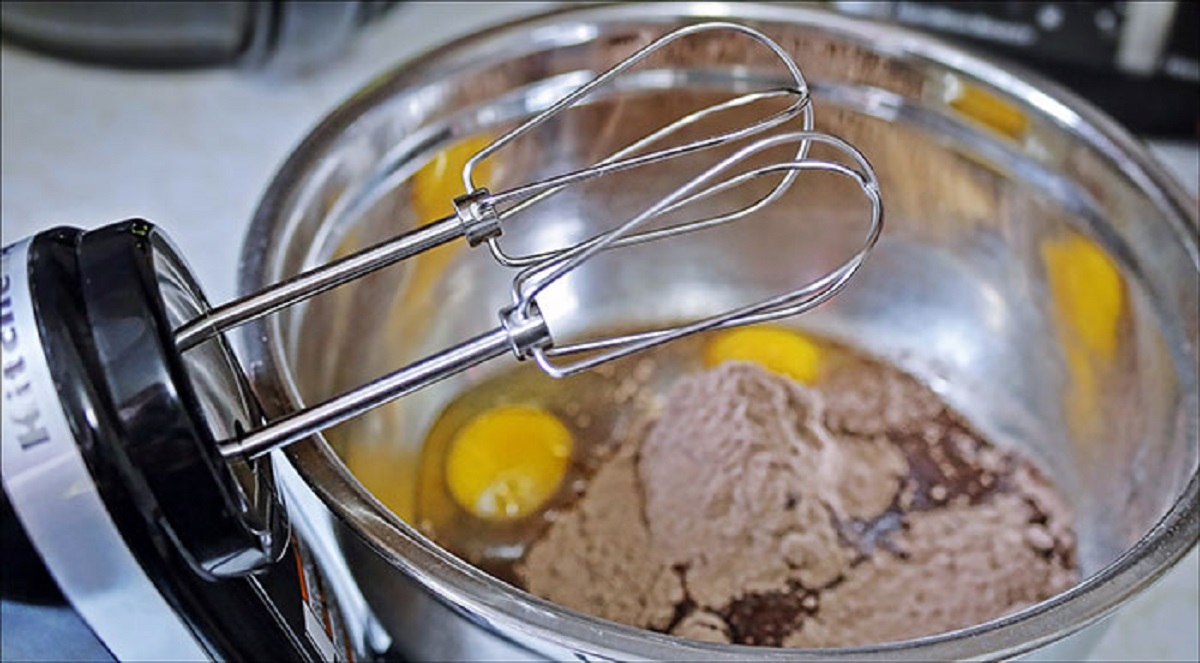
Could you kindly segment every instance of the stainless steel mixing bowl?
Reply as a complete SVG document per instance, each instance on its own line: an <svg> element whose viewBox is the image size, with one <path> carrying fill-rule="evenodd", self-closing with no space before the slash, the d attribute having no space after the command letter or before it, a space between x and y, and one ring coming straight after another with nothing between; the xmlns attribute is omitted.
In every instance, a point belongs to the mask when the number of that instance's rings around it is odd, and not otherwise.
<svg viewBox="0 0 1200 663"><path fill-rule="evenodd" d="M791 49L815 88L818 126L856 143L874 163L882 184L889 222L874 256L844 295L796 323L886 358L926 380L998 444L1020 447L1047 468L1075 504L1084 581L1065 593L1000 619L951 633L877 647L809 652L717 646L679 640L572 613L503 584L444 552L387 509L352 476L331 446L317 438L291 446L286 455L333 516L341 551L370 605L405 654L416 659L553 657L784 660L999 658L1042 647L1092 624L1154 581L1195 545L1200 531L1197 494L1198 207L1123 129L1059 88L916 34L800 6L696 2L582 7L517 22L462 39L391 71L332 113L300 146L279 172L259 208L242 256L241 288L248 292L419 222L409 176L440 148L514 121L652 37L682 23L713 16L750 22ZM460 250L428 263L400 265L252 326L242 338L250 370L268 413L278 415L493 325L509 280L482 252ZM565 120L493 163L493 178L514 183L585 163L683 107L770 80L774 73L729 44L700 42L673 52L574 120ZM652 259L604 277L572 278L565 300L611 302L577 311L584 323L662 320L718 306L732 286L720 274L665 248ZM766 234L726 234L702 248L745 271L734 283L743 289L793 274L797 264L818 268L862 230L837 222L841 196L808 194L803 210L825 220L805 232L803 255L781 251ZM494 367L455 378L366 417L334 436L343 454L357 444L384 445L399 461L384 470L401 486L411 485L423 432L446 399L493 371ZM600 188L556 198L530 221L532 246L573 234L632 205L635 197ZM671 91L670 104L651 93Z"/></svg>

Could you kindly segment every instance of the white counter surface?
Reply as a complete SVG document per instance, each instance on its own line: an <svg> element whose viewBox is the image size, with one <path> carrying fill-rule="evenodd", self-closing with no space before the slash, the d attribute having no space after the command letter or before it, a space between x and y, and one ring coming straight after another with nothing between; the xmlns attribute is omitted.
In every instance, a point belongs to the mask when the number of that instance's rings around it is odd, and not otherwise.
<svg viewBox="0 0 1200 663"><path fill-rule="evenodd" d="M235 266L245 228L273 172L301 137L329 110L378 73L402 59L455 36L499 20L539 9L550 3L413 3L396 11L361 37L343 59L302 80L280 80L252 72L222 70L181 73L137 73L82 67L34 55L5 44L0 49L0 100L0 215L3 244L59 223L90 227L139 215L164 227L187 256L213 301L222 301L235 294ZM1200 638L1197 634L1200 556L1194 550L1174 571L1111 619L1111 627L1093 654L1095 660L1200 660ZM1193 145L1155 146L1155 152L1195 191L1200 152Z"/></svg>

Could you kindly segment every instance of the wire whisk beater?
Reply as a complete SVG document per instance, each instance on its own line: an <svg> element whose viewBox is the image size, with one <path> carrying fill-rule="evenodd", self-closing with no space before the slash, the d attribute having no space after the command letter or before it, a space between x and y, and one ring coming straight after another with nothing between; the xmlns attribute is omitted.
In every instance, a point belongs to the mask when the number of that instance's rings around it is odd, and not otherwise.
<svg viewBox="0 0 1200 663"><path fill-rule="evenodd" d="M549 376L562 377L702 331L774 320L803 313L830 299L846 285L866 259L882 231L883 209L878 181L868 160L846 140L814 131L813 107L808 84L798 66L778 44L754 28L727 22L705 22L681 28L656 39L503 134L468 159L461 174L465 193L454 200L455 213L217 308L175 330L176 347L184 352L214 335L449 242L464 238L469 246L485 245L498 264L513 271L510 301L498 308L495 328L323 402L296 411L219 445L224 457L256 457L507 352L521 359L533 359ZM604 253L665 241L739 222L739 232L754 232L754 216L782 200L799 176L818 170L850 181L866 199L867 228L858 249L828 272L775 294L719 313L656 328L566 342L554 337L540 295ZM555 117L569 111L671 43L701 32L723 31L751 40L774 55L787 74L787 84L744 93L683 115L591 165L494 192L476 182L480 164ZM584 182L648 168L676 168L689 156L713 154L711 163L659 193L637 213L615 220L581 240L564 246L520 253L506 249L501 239L534 206L553 206L556 194ZM720 118L733 119L733 127L682 140ZM731 210L712 203L735 192L741 195ZM814 158L814 147L837 158Z"/></svg>

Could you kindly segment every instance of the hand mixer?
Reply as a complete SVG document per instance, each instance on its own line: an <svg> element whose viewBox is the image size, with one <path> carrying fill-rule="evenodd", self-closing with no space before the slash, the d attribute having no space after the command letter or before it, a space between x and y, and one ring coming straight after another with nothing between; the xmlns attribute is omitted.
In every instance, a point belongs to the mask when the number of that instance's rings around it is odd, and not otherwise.
<svg viewBox="0 0 1200 663"><path fill-rule="evenodd" d="M862 265L882 230L882 206L877 179L867 159L846 141L815 132L809 88L799 68L779 45L752 28L725 21L690 25L656 39L490 143L468 160L463 170L464 194L454 200L455 213L227 304L210 308L177 252L161 232L144 221L130 221L87 232L61 227L4 248L2 310L4 410L3 423L4 485L16 513L63 590L98 633L109 616L85 590L70 590L74 553L56 523L88 511L96 519L140 522L160 556L178 555L196 576L210 581L245 577L277 562L288 543L287 522L264 454L484 361L509 353L536 361L547 374L562 377L700 331L767 321L806 312L836 294ZM860 248L836 268L794 288L720 314L667 327L564 343L555 342L538 296L599 254L743 221L751 233L754 214L779 200L802 172L815 170L841 175L856 184L870 204L870 223ZM232 327L276 311L461 237L471 246L486 244L496 261L514 271L510 302L499 309L497 327L347 392L269 422L260 415L246 379L221 334ZM560 115L673 41L707 31L725 31L753 40L775 54L790 78L788 86L746 93L685 115L589 167L496 192L475 184L479 164L552 118ZM632 169L668 167L679 158L724 147L724 155L631 217L568 247L523 255L509 254L499 241L505 229L532 205L550 205L555 194L577 183ZM765 194L726 213L686 216L692 208L760 178L774 183ZM777 108L751 123L665 147L668 138L718 115L745 116L758 107ZM63 490L71 481L88 486L95 499L63 516ZM86 526L93 546L117 546L126 533ZM818 143L845 157L845 162L812 158L809 150ZM759 165L763 158L784 149L788 157ZM800 127L790 131L785 125L798 117Z"/></svg>

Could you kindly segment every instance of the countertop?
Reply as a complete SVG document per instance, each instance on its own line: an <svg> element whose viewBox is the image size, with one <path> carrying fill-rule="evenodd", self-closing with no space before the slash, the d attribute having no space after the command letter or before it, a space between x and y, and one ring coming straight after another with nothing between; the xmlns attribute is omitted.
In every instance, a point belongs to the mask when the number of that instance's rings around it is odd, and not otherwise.
<svg viewBox="0 0 1200 663"><path fill-rule="evenodd" d="M56 224L90 227L134 216L145 217L164 227L187 256L213 301L225 300L235 293L235 267L242 236L261 193L290 150L323 115L373 77L407 57L454 37L491 23L538 10L552 3L408 3L363 34L341 59L302 79L285 79L260 72L218 70L166 73L140 73L83 67L35 55L5 44L0 47L0 100L0 214L3 244ZM1174 571L1111 618L1111 627L1094 652L1093 660L1200 660L1198 595L1200 590L1200 560L1195 549ZM1194 192L1197 186L1200 157L1195 144L1155 145L1151 147Z"/></svg>

